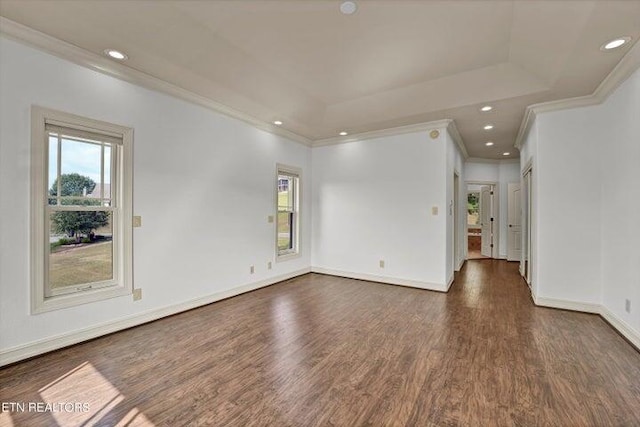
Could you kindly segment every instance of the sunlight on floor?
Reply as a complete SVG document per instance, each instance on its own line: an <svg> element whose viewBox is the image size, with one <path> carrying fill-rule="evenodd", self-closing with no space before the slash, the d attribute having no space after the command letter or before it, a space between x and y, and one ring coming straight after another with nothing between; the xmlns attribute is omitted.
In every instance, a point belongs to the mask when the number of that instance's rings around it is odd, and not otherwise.
<svg viewBox="0 0 640 427"><path fill-rule="evenodd" d="M39 390L40 395L45 403L53 405L70 404L75 404L78 409L74 410L67 410L51 411L51 415L60 426L74 425L90 426L98 423L121 403L126 397L112 384L89 362L85 362ZM154 425L135 407L116 425L141 425L150 426Z"/></svg>

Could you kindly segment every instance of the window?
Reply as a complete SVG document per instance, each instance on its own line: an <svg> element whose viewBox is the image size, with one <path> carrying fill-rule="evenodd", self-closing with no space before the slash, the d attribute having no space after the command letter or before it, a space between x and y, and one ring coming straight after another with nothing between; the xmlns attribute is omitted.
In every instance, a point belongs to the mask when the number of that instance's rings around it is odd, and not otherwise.
<svg viewBox="0 0 640 427"><path fill-rule="evenodd" d="M33 106L32 115L32 257L32 311L36 313L132 293L131 265L132 235L132 198L131 175L132 129Z"/></svg>
<svg viewBox="0 0 640 427"><path fill-rule="evenodd" d="M467 207L468 205L467 223L469 227L475 228L480 226L480 208L479 204L480 200L480 192L470 192L468 194Z"/></svg>
<svg viewBox="0 0 640 427"><path fill-rule="evenodd" d="M278 165L277 170L277 201L276 248L277 260L284 260L299 255L299 217L300 195L300 169L282 165Z"/></svg>

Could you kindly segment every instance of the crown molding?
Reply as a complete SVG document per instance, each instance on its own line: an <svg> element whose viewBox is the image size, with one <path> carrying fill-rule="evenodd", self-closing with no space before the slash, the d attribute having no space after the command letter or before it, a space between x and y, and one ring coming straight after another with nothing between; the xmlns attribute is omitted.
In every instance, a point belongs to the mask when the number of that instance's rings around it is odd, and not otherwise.
<svg viewBox="0 0 640 427"><path fill-rule="evenodd" d="M537 115L540 114L555 111L597 105L602 103L625 81L640 67L640 42L636 42L613 69L598 86L593 93L589 95L542 103L534 104L527 107L517 135L514 147L520 149L529 130Z"/></svg>
<svg viewBox="0 0 640 427"><path fill-rule="evenodd" d="M466 147L462 138L458 130L454 120L451 120L447 128L450 135L454 141L457 145L462 155L464 160L467 160L469 157Z"/></svg>
<svg viewBox="0 0 640 427"><path fill-rule="evenodd" d="M261 120L243 112L232 108L168 82L109 59L100 55L48 35L3 17L0 17L0 34L17 41L76 64L115 78L149 89L160 92L242 121L262 130L291 140L311 147L311 140L303 136Z"/></svg>
<svg viewBox="0 0 640 427"><path fill-rule="evenodd" d="M309 147L332 145L362 140L442 128L446 128L459 148L465 159L469 157L466 148L453 119L446 119L366 132L348 136L314 140L256 118L248 114L222 104L212 99L200 95L161 79L109 59L101 55L66 42L16 22L0 16L0 34L7 37L76 64L112 77L192 103L224 115L240 120L257 128L302 144Z"/></svg>
<svg viewBox="0 0 640 427"><path fill-rule="evenodd" d="M475 163L498 164L513 164L520 163L520 158L498 159L479 158L475 157L468 157L470 158L466 158L466 162L469 163Z"/></svg>
<svg viewBox="0 0 640 427"><path fill-rule="evenodd" d="M453 119L443 119L441 120L433 121L377 130L359 133L341 137L335 137L316 140L312 143L312 147L320 147L341 144L358 141L366 140L403 134L421 132L439 129L446 129L459 148L465 159L469 158L467 151Z"/></svg>

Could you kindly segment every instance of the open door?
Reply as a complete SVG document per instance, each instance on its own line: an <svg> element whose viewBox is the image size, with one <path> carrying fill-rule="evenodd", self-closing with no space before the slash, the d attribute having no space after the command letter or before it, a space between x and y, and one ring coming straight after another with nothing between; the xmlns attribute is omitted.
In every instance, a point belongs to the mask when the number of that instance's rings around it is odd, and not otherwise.
<svg viewBox="0 0 640 427"><path fill-rule="evenodd" d="M481 227L481 256L492 257L493 238L492 219L493 214L492 191L491 186L482 186L480 194L480 205Z"/></svg>
<svg viewBox="0 0 640 427"><path fill-rule="evenodd" d="M507 261L520 261L522 254L522 196L520 183L509 183L507 196L508 208Z"/></svg>

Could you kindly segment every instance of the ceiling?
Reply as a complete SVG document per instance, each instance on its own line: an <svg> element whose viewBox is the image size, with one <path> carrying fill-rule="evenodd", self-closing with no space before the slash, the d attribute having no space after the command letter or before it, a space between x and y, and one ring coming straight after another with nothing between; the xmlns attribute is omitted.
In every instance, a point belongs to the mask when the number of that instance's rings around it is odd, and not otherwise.
<svg viewBox="0 0 640 427"><path fill-rule="evenodd" d="M111 47L129 55L124 64L269 123L280 119L287 130L315 141L336 137L341 130L354 134L443 119L454 119L471 158L503 158L505 150L518 157L513 145L526 107L531 104L591 94L640 36L640 0L571 1L357 1L358 11L350 16L339 13L340 1L263 0L209 1L120 1L116 0L26 1L1 0L0 15L97 54ZM599 49L602 44L618 36L631 36L632 42L616 50L604 52ZM495 108L484 114L478 109L487 103ZM489 122L496 127L488 132L482 127ZM484 146L487 141L494 141L494 147Z"/></svg>

